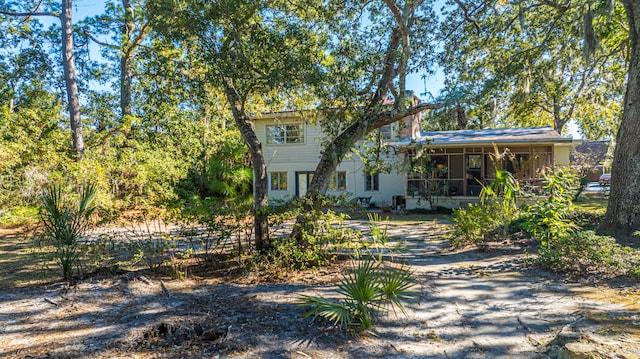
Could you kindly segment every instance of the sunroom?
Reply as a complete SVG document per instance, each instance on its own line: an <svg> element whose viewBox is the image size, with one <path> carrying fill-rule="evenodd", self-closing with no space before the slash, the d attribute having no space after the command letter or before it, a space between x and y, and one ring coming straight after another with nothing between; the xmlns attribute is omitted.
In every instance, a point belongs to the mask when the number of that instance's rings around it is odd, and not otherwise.
<svg viewBox="0 0 640 359"><path fill-rule="evenodd" d="M414 139L405 139L391 144L405 155L407 165L405 191L407 208L427 207L435 205L454 208L464 204L477 201L483 184L489 184L495 177L495 164L513 174L525 188L534 188L540 185L541 175L546 168L555 165L569 165L569 150L573 143L572 138L563 137L550 127L536 127L532 128L515 128L424 132Z"/></svg>

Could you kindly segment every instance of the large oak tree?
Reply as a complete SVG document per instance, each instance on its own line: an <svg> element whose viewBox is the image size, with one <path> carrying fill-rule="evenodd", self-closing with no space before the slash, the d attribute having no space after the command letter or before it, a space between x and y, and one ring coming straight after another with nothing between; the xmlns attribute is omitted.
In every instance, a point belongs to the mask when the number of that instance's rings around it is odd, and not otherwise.
<svg viewBox="0 0 640 359"><path fill-rule="evenodd" d="M169 60L188 62L190 71L205 79L212 88L217 88L223 93L238 128L249 150L254 174L254 224L255 246L259 251L270 248L268 225L268 179L262 146L252 126L251 114L258 108L282 109L289 98L294 98L308 91L319 77L319 66L324 56L323 45L328 37L317 32L317 26L323 26L321 22L316 22L320 11L333 11L329 9L314 8L310 2L254 1L250 0L236 1L229 0L212 2L208 1L189 0L185 1L156 1L148 5L155 29L164 35L167 41L178 43L183 50L181 57Z"/></svg>
<svg viewBox="0 0 640 359"><path fill-rule="evenodd" d="M605 218L605 226L611 229L634 230L640 230L640 140L640 89L640 0L622 0L626 12L629 37L631 47L628 59L627 82L622 117L616 140L616 146L612 168L612 177L611 194Z"/></svg>

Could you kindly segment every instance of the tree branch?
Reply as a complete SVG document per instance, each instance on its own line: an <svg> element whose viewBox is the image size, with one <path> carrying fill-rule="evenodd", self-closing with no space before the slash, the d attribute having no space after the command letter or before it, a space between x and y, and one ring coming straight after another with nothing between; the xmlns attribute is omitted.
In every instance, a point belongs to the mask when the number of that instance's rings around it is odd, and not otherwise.
<svg viewBox="0 0 640 359"><path fill-rule="evenodd" d="M102 41L93 36L86 28L83 28L82 31L85 36L86 37L99 45L108 47L112 49L118 49L119 47L113 44L111 44Z"/></svg>
<svg viewBox="0 0 640 359"><path fill-rule="evenodd" d="M477 31L477 34L480 34L481 30L479 25L476 20L474 20L471 16L469 12L468 6L463 3L459 0L454 0L454 1L460 8L463 11L465 20L473 24Z"/></svg>
<svg viewBox="0 0 640 359"><path fill-rule="evenodd" d="M53 12L25 12L27 13L16 12L4 11L0 10L0 14L2 15L20 17L44 16L60 18L59 17L59 15Z"/></svg>
<svg viewBox="0 0 640 359"><path fill-rule="evenodd" d="M403 38L408 36L408 31L405 25L405 20L402 15L399 8L397 6L393 0L384 0L384 1L393 14L395 18Z"/></svg>

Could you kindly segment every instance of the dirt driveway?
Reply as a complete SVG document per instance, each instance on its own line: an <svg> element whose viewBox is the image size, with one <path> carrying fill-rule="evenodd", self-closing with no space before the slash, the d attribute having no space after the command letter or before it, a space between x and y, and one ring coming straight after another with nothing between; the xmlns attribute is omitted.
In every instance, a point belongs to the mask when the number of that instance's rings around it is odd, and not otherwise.
<svg viewBox="0 0 640 359"><path fill-rule="evenodd" d="M576 353L587 352L603 357L640 358L640 297L638 287L626 284L614 287L567 281L562 277L524 266L526 255L518 248L482 252L472 251L451 252L441 234L447 227L435 220L394 225L389 236L402 240L406 249L396 256L414 269L419 283L416 297L407 304L407 313L382 317L371 334L361 337L350 336L319 319L313 321L299 317L304 312L294 304L301 294L332 296L340 268L335 266L304 274L284 283L253 284L251 274L232 282L221 279L191 279L184 281L164 281L136 272L85 280L70 287L63 283L0 292L0 357L23 358L377 358L517 358L558 357L561 349L568 347ZM365 222L349 221L350 226L365 228Z"/></svg>

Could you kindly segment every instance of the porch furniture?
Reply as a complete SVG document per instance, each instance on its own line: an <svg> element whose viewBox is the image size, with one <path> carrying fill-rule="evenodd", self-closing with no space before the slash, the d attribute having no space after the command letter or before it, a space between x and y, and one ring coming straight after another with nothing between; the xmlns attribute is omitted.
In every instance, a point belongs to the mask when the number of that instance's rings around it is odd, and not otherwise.
<svg viewBox="0 0 640 359"><path fill-rule="evenodd" d="M368 206L372 197L370 196L366 197L356 197L354 200L358 202L359 202L360 205L364 206Z"/></svg>

